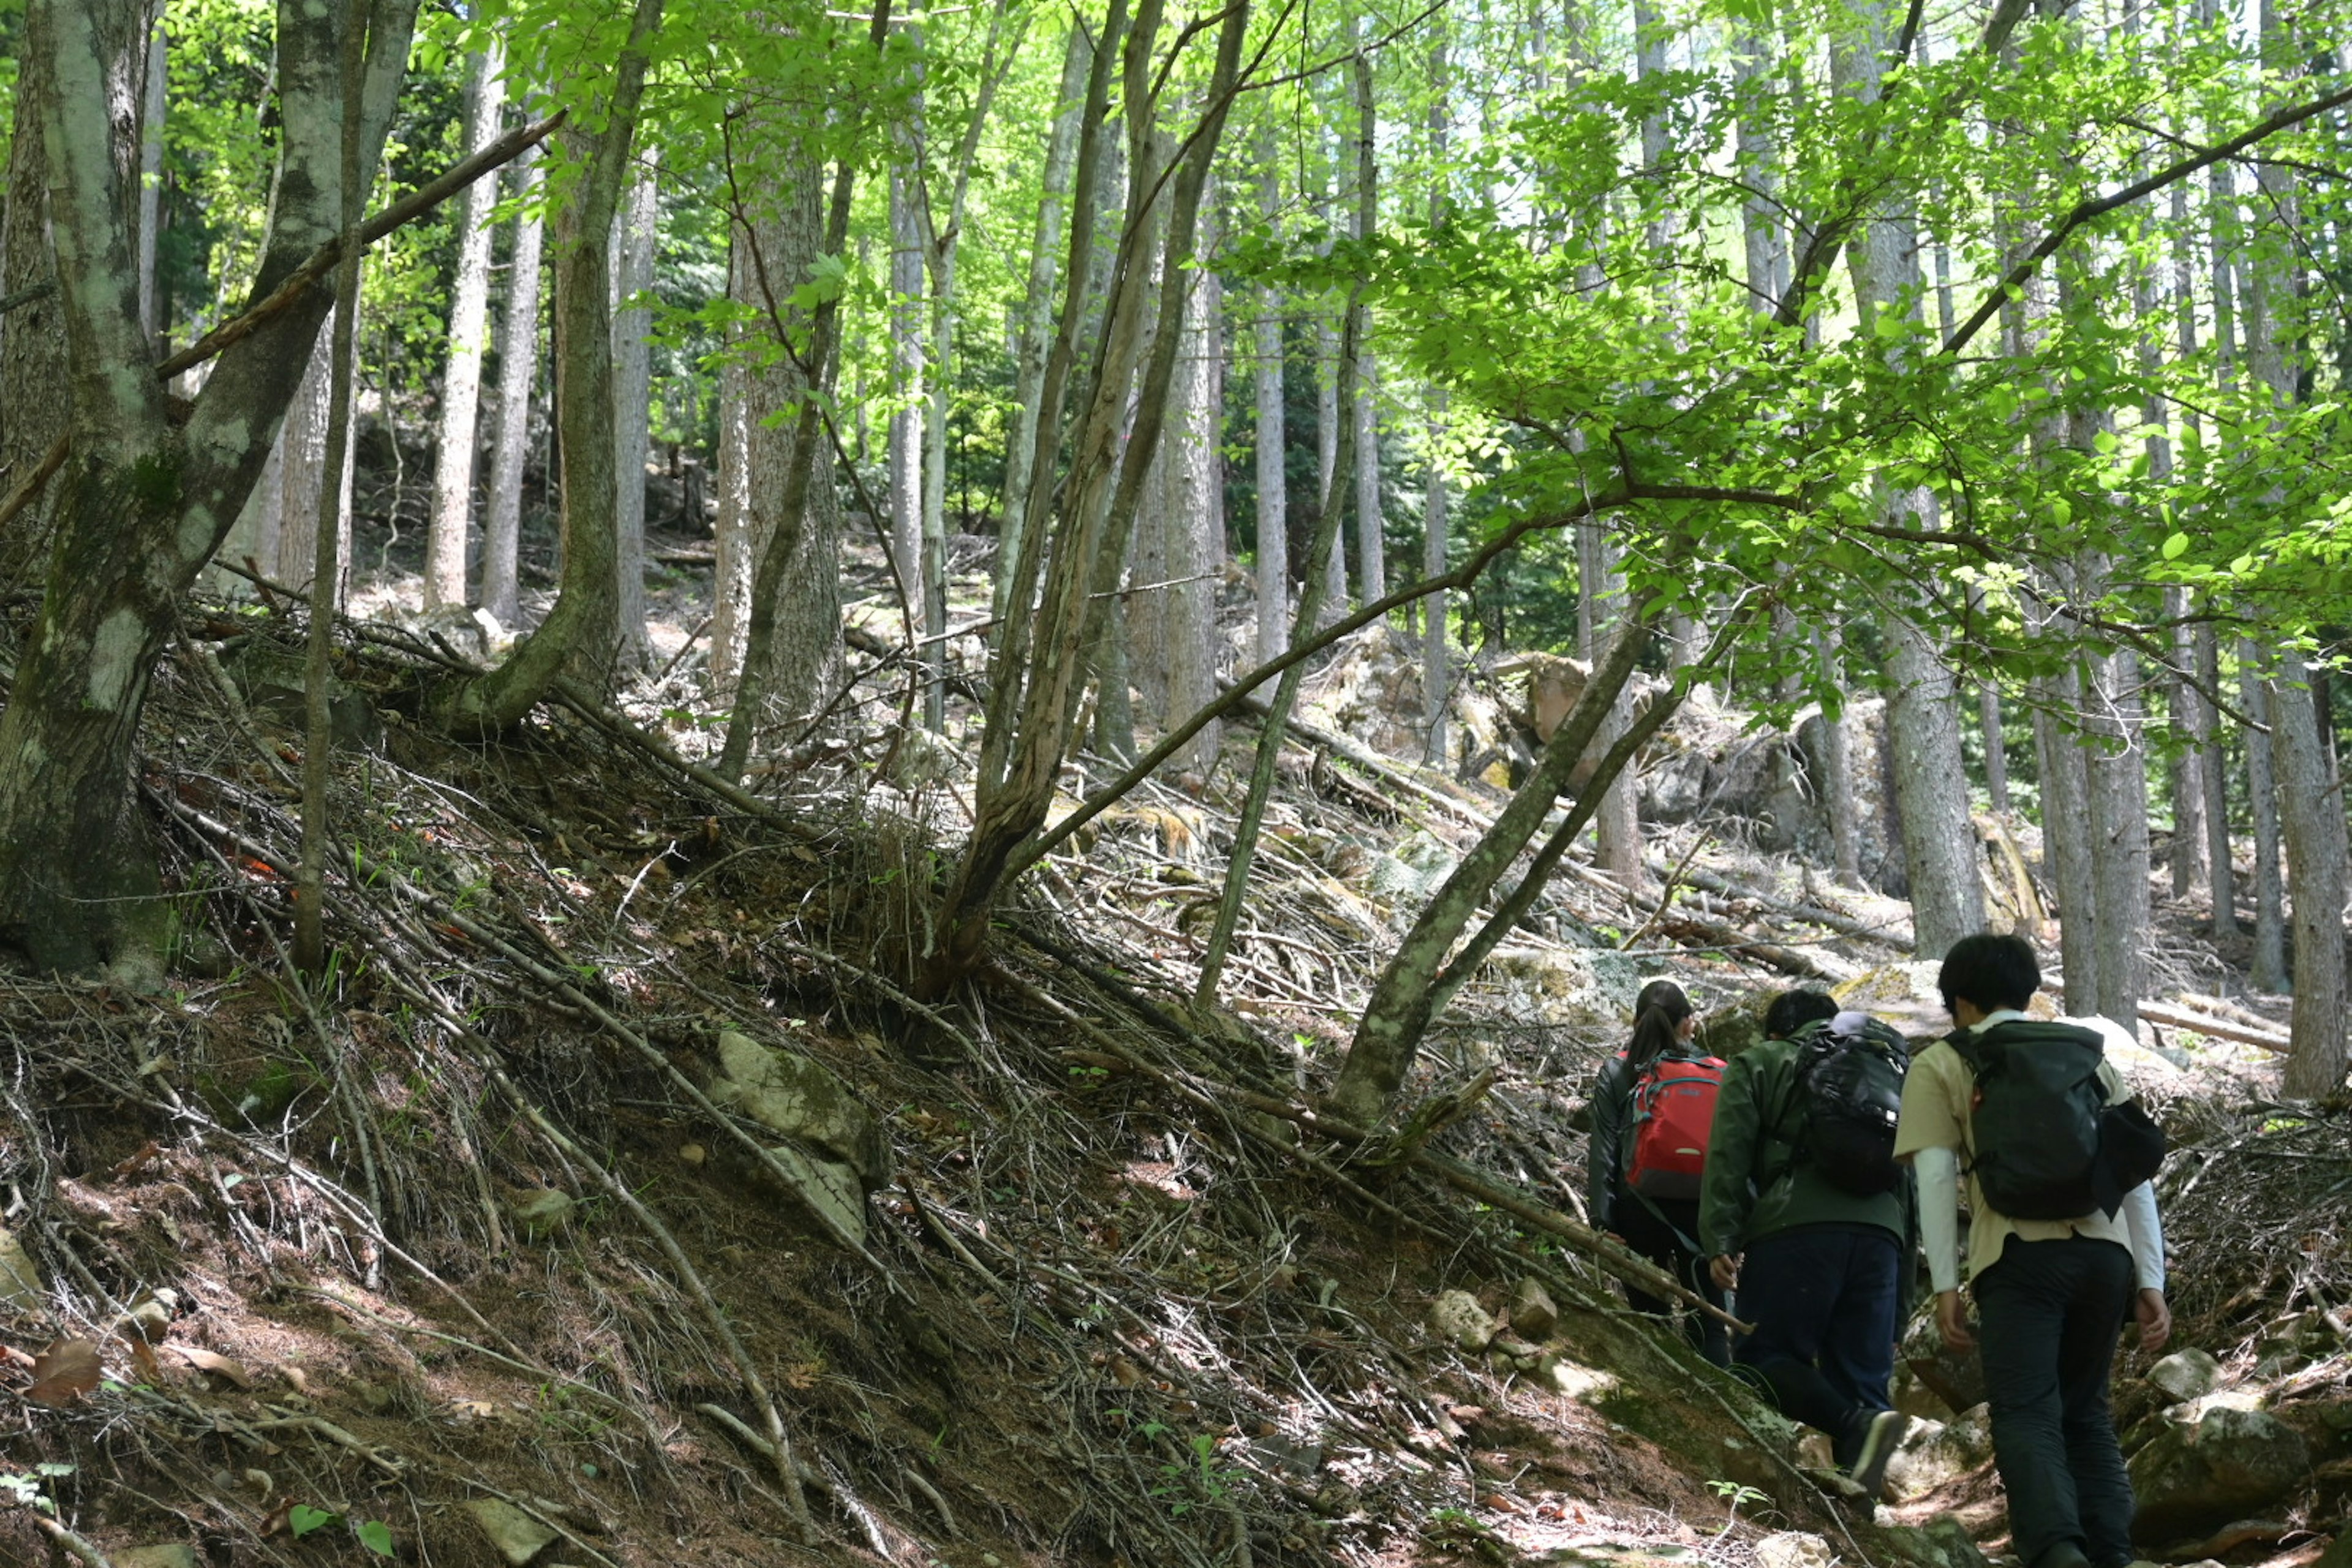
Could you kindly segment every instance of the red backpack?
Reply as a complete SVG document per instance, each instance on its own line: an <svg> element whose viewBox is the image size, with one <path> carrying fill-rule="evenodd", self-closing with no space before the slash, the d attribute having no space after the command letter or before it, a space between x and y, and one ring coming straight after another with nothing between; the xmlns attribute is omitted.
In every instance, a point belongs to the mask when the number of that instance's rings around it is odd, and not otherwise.
<svg viewBox="0 0 2352 1568"><path fill-rule="evenodd" d="M1633 1090L1633 1146L1625 1183L1632 1191L1654 1201L1695 1201L1699 1198L1707 1147L1726 1061L1712 1056L1699 1058L1661 1058L1642 1072Z"/></svg>

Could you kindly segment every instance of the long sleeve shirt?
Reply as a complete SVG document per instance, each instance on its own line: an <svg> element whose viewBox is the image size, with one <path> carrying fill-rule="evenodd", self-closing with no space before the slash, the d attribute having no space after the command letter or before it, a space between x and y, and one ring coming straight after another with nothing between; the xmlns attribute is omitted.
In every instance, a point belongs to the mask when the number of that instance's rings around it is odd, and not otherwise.
<svg viewBox="0 0 2352 1568"><path fill-rule="evenodd" d="M1733 1256L1761 1237L1802 1226L1823 1225L1867 1225L1885 1230L1901 1243L1910 1233L1909 1182L1889 1193L1864 1197L1843 1189L1800 1156L1798 1146L1804 1119L1803 1087L1797 1081L1801 1043L1769 1039L1731 1058L1725 1072L1709 1141L1699 1220L1700 1244L1706 1256Z"/></svg>

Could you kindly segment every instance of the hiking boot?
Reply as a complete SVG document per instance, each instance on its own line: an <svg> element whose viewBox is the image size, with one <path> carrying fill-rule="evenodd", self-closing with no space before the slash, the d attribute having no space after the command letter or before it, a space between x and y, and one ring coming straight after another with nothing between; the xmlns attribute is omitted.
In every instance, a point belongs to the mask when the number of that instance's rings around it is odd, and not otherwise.
<svg viewBox="0 0 2352 1568"><path fill-rule="evenodd" d="M2043 1550L2033 1561L2031 1568L2093 1568L2090 1561L2078 1543L2071 1540L2060 1542Z"/></svg>
<svg viewBox="0 0 2352 1568"><path fill-rule="evenodd" d="M1884 1488L1885 1472L1899 1443L1908 1428L1911 1418L1898 1410L1885 1410L1871 1415L1848 1470L1849 1476L1871 1500L1877 1500ZM2035 1564L2035 1568L2064 1568L2055 1562ZM2074 1568L2090 1568L2086 1559Z"/></svg>

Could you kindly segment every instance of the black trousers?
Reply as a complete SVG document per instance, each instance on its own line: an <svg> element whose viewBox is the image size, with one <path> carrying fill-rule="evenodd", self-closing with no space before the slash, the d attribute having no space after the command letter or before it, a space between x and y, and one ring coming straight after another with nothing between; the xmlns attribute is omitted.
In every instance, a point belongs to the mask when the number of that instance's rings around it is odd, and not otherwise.
<svg viewBox="0 0 2352 1568"><path fill-rule="evenodd" d="M2108 1378L2122 1324L2135 1295L2133 1256L2119 1243L2079 1237L2030 1243L2012 1234L2000 1258L1973 1282L1996 1464L2007 1495L2013 1550L2028 1568L2049 1548L2071 1541L2095 1564L2127 1563L2135 1557L2129 1536L2135 1503L2111 1413Z"/></svg>
<svg viewBox="0 0 2352 1568"><path fill-rule="evenodd" d="M1819 1226L1766 1236L1748 1244L1737 1299L1738 1314L1757 1326L1738 1349L1737 1361L1762 1377L1784 1415L1831 1434L1840 1464L1852 1464L1864 1418L1891 1407L1888 1394L1895 1351L1902 1256L1896 1236L1875 1227Z"/></svg>
<svg viewBox="0 0 2352 1568"><path fill-rule="evenodd" d="M1702 1299L1718 1307L1727 1307L1727 1294L1713 1285L1704 1263L1685 1239L1697 1236L1698 1203L1654 1200L1657 1215L1621 1184L1612 1208L1611 1225L1634 1252L1658 1264ZM1706 1360L1719 1367L1730 1364L1727 1330L1723 1321L1696 1311L1686 1312L1684 1326L1686 1337ZM1638 1312L1671 1318L1675 1305L1624 1283L1622 1287L1629 1305Z"/></svg>

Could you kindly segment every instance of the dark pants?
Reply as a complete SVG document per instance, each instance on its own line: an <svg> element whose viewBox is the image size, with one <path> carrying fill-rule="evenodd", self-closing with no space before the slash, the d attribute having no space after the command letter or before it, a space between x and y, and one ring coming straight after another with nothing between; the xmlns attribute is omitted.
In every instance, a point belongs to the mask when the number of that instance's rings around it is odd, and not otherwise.
<svg viewBox="0 0 2352 1568"><path fill-rule="evenodd" d="M1895 1236L1874 1227L1800 1229L1758 1238L1746 1248L1737 1299L1738 1314L1757 1326L1738 1347L1736 1359L1767 1383L1784 1415L1831 1434L1840 1464L1851 1464L1866 1416L1891 1407L1888 1394L1897 1329L1900 1248Z"/></svg>
<svg viewBox="0 0 2352 1568"><path fill-rule="evenodd" d="M1643 1200L1620 1185L1612 1209L1612 1226L1634 1252L1659 1265L1702 1299L1718 1307L1727 1307L1727 1294L1714 1286L1703 1261L1685 1239L1696 1237L1698 1203L1654 1200L1659 1214L1653 1214ZM1720 1367L1730 1364L1727 1330L1721 1321L1694 1310L1686 1313L1684 1326L1686 1337L1706 1360ZM1625 1284L1623 1288L1629 1305L1639 1312L1670 1318L1674 1304Z"/></svg>
<svg viewBox="0 0 2352 1568"><path fill-rule="evenodd" d="M2129 1562L2135 1556L2128 1535L2136 1506L2109 1408L2109 1375L2121 1326L2134 1296L2134 1264L2128 1249L2113 1242L2083 1238L2029 1242L2011 1235L1998 1260L1982 1271L1973 1287L1997 1466L2007 1495L2013 1550L2029 1568L2047 1549L2072 1541L2095 1564Z"/></svg>

